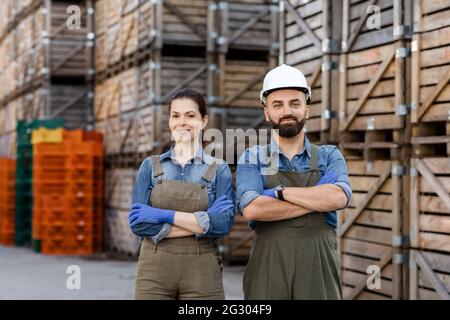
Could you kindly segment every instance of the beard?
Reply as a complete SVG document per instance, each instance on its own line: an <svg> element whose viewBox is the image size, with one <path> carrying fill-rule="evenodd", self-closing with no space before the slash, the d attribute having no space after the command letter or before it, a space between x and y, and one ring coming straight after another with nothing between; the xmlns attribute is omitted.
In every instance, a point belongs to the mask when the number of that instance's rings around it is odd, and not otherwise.
<svg viewBox="0 0 450 320"><path fill-rule="evenodd" d="M278 123L274 121L269 117L269 121L273 129L277 129L279 133L280 136L284 138L291 138L297 136L302 130L304 126L306 121L306 120L305 116L302 120L298 121L298 119L294 117L290 116L286 117L283 117L279 119ZM286 119L293 120L293 123L289 123L281 124L282 119L283 120L288 120Z"/></svg>

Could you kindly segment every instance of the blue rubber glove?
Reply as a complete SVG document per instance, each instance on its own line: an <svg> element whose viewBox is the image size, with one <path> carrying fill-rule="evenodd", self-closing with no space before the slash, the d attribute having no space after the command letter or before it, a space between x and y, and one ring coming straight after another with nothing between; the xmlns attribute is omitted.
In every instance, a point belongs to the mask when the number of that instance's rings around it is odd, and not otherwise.
<svg viewBox="0 0 450 320"><path fill-rule="evenodd" d="M332 171L327 173L323 176L322 176L316 185L317 186L325 184L333 184L337 182L338 175L334 172Z"/></svg>
<svg viewBox="0 0 450 320"><path fill-rule="evenodd" d="M207 210L207 214L212 214L223 213L233 208L234 208L234 206L233 201L229 200L228 200L226 196L221 196L213 202L213 203Z"/></svg>
<svg viewBox="0 0 450 320"><path fill-rule="evenodd" d="M143 223L151 223L155 224L162 223L166 223L173 224L174 220L175 210L170 210L155 208L151 206L137 203L132 205L129 215L129 219L130 227L132 228L138 224Z"/></svg>
<svg viewBox="0 0 450 320"><path fill-rule="evenodd" d="M275 188L270 188L272 189L266 189L264 190L262 195L267 196L272 198L277 199Z"/></svg>

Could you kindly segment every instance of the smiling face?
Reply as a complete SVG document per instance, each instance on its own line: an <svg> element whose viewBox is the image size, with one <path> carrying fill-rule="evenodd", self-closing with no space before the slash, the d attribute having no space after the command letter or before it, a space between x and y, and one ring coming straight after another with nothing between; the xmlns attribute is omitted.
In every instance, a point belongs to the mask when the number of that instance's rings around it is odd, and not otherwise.
<svg viewBox="0 0 450 320"><path fill-rule="evenodd" d="M306 102L306 95L301 91L293 89L282 89L270 93L266 98L265 108L264 109L266 120L270 122L273 128L279 130L279 136L286 138L296 137L302 130L306 121L310 115L310 107Z"/></svg>
<svg viewBox="0 0 450 320"><path fill-rule="evenodd" d="M172 101L170 106L169 125L172 135L176 142L185 142L194 141L199 138L201 132L206 126L209 117L206 115L202 117L197 104L193 100L186 98L182 98L180 99L176 99Z"/></svg>

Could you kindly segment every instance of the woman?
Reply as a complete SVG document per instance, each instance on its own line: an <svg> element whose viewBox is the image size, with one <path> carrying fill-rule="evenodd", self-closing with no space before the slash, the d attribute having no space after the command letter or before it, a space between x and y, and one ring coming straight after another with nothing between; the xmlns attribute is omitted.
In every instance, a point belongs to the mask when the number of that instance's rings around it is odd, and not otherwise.
<svg viewBox="0 0 450 320"><path fill-rule="evenodd" d="M175 144L170 150L160 155L149 157L142 162L137 178L133 195L133 203L129 216L130 227L135 234L144 238L141 247L136 277L135 299L224 299L222 279L222 263L215 239L227 234L232 225L234 217L234 198L231 173L227 164L206 154L201 145L202 132L208 121L206 105L202 95L193 90L185 89L175 94L169 104L169 125Z"/></svg>

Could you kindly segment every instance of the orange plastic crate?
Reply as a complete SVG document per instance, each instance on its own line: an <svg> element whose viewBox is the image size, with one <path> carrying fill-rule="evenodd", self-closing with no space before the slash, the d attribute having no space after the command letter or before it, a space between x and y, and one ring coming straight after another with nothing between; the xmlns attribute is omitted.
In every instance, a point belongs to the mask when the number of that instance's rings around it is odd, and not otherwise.
<svg viewBox="0 0 450 320"><path fill-rule="evenodd" d="M34 167L33 172L33 179L34 183L47 182L64 182L64 181L67 177L67 170L63 168L55 167Z"/></svg>

